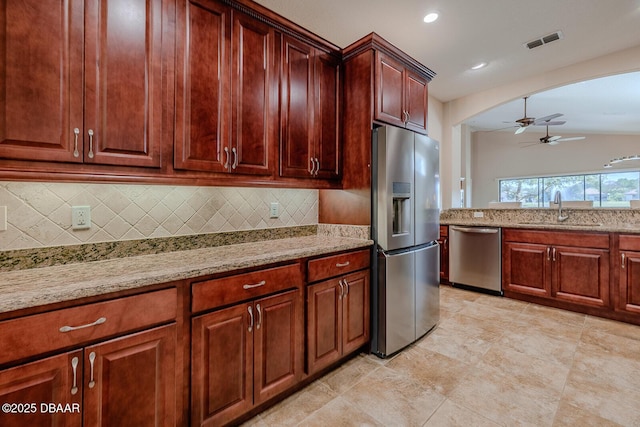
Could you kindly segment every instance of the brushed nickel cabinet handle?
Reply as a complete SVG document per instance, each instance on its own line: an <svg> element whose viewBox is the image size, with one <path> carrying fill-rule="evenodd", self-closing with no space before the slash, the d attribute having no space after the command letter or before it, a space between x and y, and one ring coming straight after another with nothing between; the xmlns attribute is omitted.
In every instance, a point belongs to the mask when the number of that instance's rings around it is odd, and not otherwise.
<svg viewBox="0 0 640 427"><path fill-rule="evenodd" d="M229 152L228 147L224 147L225 157L224 169L228 169L229 167Z"/></svg>
<svg viewBox="0 0 640 427"><path fill-rule="evenodd" d="M317 176L320 169L320 163L318 158L315 158L316 167L315 171L314 176Z"/></svg>
<svg viewBox="0 0 640 427"><path fill-rule="evenodd" d="M343 283L345 288L345 297L348 296L349 292L349 285L346 279L343 279Z"/></svg>
<svg viewBox="0 0 640 427"><path fill-rule="evenodd" d="M344 291L344 289L343 284L341 279L339 282L340 289L339 294L339 299L342 299Z"/></svg>
<svg viewBox="0 0 640 427"><path fill-rule="evenodd" d="M556 250L555 246L552 250L552 259L555 263L556 259Z"/></svg>
<svg viewBox="0 0 640 427"><path fill-rule="evenodd" d="M245 284L243 285L243 289L247 290L250 289L263 286L267 283L265 282L267 281L263 280L261 282L253 284Z"/></svg>
<svg viewBox="0 0 640 427"><path fill-rule="evenodd" d="M625 253L622 253L621 256L621 268L624 269L625 267L625 257L626 259Z"/></svg>
<svg viewBox="0 0 640 427"><path fill-rule="evenodd" d="M233 147L232 150L233 156L234 154L234 159L232 165L232 169L236 169L238 165L238 156L237 151L235 147Z"/></svg>
<svg viewBox="0 0 640 427"><path fill-rule="evenodd" d="M88 130L89 140L89 150L88 157L90 158L94 158L93 147L93 139L94 131L91 129Z"/></svg>
<svg viewBox="0 0 640 427"><path fill-rule="evenodd" d="M310 157L310 171L309 171L311 176L315 175L314 174L315 165L313 157Z"/></svg>
<svg viewBox="0 0 640 427"><path fill-rule="evenodd" d="M349 266L350 264L350 263L348 260L347 262L341 263L336 263L335 266L339 268Z"/></svg>
<svg viewBox="0 0 640 427"><path fill-rule="evenodd" d="M547 247L547 251L546 249L547 255L547 260L549 261L551 260L550 253L550 249L551 251L550 247Z"/></svg>
<svg viewBox="0 0 640 427"><path fill-rule="evenodd" d="M77 330L95 326L102 324L106 322L106 317L102 317L91 323L79 326L66 326L60 327L59 331L63 333Z"/></svg>
<svg viewBox="0 0 640 427"><path fill-rule="evenodd" d="M248 332L252 332L254 323L254 320L252 306L248 306L248 310L247 308L250 318L250 323L248 328Z"/></svg>
<svg viewBox="0 0 640 427"><path fill-rule="evenodd" d="M78 357L73 357L71 362L73 374L73 384L71 390L71 394L73 395L77 394L78 390L77 383L77 369L79 362L79 361Z"/></svg>
<svg viewBox="0 0 640 427"><path fill-rule="evenodd" d="M260 304L256 304L257 315L256 330L259 330L261 325L262 320L262 316Z"/></svg>
<svg viewBox="0 0 640 427"><path fill-rule="evenodd" d="M88 384L89 388L93 388L95 386L94 373L94 367L96 356L95 352L91 352L89 355L90 369L90 380Z"/></svg>
<svg viewBox="0 0 640 427"><path fill-rule="evenodd" d="M78 156L79 158L78 143L78 139L80 131L79 128L74 128L74 147L73 156L77 158Z"/></svg>

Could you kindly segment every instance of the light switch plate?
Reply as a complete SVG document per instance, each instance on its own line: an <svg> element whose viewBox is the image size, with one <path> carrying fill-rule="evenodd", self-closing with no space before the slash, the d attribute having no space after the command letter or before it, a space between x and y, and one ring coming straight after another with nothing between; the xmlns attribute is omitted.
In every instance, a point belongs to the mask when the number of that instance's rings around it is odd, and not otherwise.
<svg viewBox="0 0 640 427"><path fill-rule="evenodd" d="M7 229L7 207L5 206L0 206L0 231L6 231Z"/></svg>

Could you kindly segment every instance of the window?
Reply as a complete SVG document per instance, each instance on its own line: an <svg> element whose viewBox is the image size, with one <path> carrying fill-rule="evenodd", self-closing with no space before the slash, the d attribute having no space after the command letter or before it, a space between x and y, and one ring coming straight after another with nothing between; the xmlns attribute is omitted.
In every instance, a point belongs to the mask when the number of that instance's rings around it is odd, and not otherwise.
<svg viewBox="0 0 640 427"><path fill-rule="evenodd" d="M603 207L629 207L629 200L638 200L640 196L640 171L623 172L577 175L525 178L502 179L499 183L500 202L520 201L523 207L541 207L548 206L553 199L556 191L561 191L563 201L575 201L592 200L594 206Z"/></svg>

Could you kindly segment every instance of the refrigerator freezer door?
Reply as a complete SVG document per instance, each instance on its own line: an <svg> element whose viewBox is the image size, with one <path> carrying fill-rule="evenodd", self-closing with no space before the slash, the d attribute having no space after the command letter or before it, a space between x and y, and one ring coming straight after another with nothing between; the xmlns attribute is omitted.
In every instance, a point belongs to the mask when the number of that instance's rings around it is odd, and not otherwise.
<svg viewBox="0 0 640 427"><path fill-rule="evenodd" d="M423 135L419 134L415 134L415 163L414 176L415 182L414 187L415 199L415 245L421 245L438 239L439 235L439 146L438 142Z"/></svg>
<svg viewBox="0 0 640 427"><path fill-rule="evenodd" d="M379 279L384 281L382 285L384 297L381 301L385 315L383 323L379 326L382 337L379 341L379 352L386 355L392 354L415 341L415 296L414 277L415 259L414 252L410 251L391 255L380 252L381 264L384 264L383 273Z"/></svg>
<svg viewBox="0 0 640 427"><path fill-rule="evenodd" d="M416 320L415 331L416 339L422 336L434 327L439 319L439 278L440 254L438 243L418 249L415 253L415 292L416 296L415 303Z"/></svg>
<svg viewBox="0 0 640 427"><path fill-rule="evenodd" d="M403 129L389 126L376 129L374 133L374 158L376 163L374 172L375 194L374 218L376 222L376 239L381 248L387 251L397 249L409 247L414 245L414 175L413 171L414 163L414 133Z"/></svg>

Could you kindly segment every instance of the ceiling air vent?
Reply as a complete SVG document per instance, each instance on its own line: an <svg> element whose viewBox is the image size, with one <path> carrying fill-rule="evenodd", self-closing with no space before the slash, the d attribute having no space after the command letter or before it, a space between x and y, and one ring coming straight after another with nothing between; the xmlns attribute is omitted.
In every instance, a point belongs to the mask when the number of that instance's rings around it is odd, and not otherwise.
<svg viewBox="0 0 640 427"><path fill-rule="evenodd" d="M558 31L553 33L525 43L524 46L529 49L533 49L563 38L563 35L561 31Z"/></svg>

